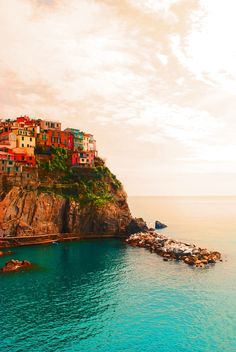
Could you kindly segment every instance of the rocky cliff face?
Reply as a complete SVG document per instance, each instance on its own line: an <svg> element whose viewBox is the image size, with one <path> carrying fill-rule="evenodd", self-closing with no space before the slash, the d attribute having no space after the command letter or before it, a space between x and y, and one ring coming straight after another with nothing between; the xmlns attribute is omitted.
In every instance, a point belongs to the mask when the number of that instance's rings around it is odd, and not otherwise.
<svg viewBox="0 0 236 352"><path fill-rule="evenodd" d="M85 187L85 178L73 188L70 183L65 183L58 188L56 182L45 190L41 182L37 182L37 186L28 188L26 187L13 187L4 197L0 203L0 237L12 237L45 235L52 234L75 233L84 237L89 236L120 236L136 232L138 230L145 230L145 223L141 220L132 218L127 202L127 198L126 194L121 186L114 186L114 179L108 174L105 176L100 179L99 187L95 181L90 182L92 185ZM107 193L101 198L101 179L103 183ZM86 191L87 198L83 198ZM94 193L90 193L92 189Z"/></svg>

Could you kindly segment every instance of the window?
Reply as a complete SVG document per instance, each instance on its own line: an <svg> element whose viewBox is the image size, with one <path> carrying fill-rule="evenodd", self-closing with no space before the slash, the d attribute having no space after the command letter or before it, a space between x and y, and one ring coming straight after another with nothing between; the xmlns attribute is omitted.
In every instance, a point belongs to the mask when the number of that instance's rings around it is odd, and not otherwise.
<svg viewBox="0 0 236 352"><path fill-rule="evenodd" d="M32 141L32 137L30 137L30 141Z"/></svg>
<svg viewBox="0 0 236 352"><path fill-rule="evenodd" d="M22 140L24 140L24 137L21 137Z"/></svg>
<svg viewBox="0 0 236 352"><path fill-rule="evenodd" d="M30 147L28 143L27 146L28 147Z"/></svg>
<svg viewBox="0 0 236 352"><path fill-rule="evenodd" d="M23 162L25 159L25 157L23 156L21 158Z"/></svg>
<svg viewBox="0 0 236 352"><path fill-rule="evenodd" d="M22 144L22 147L24 147L24 144Z"/></svg>

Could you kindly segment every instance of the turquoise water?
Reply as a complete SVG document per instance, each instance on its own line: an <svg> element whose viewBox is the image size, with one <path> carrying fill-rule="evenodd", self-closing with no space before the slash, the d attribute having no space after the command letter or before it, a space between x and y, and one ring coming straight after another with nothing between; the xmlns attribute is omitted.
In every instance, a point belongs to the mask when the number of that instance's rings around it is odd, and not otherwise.
<svg viewBox="0 0 236 352"><path fill-rule="evenodd" d="M40 266L33 271L0 275L0 296L1 300L0 321L0 351L38 351L87 351L116 352L187 351L236 351L236 301L235 297L236 281L236 198L152 198L130 198L129 201L134 215L145 217L150 225L156 218L165 222L169 225L165 232L177 238L194 242L223 252L225 261L209 269L199 269L191 268L181 263L165 262L159 257L143 249L129 247L116 239L85 241L61 244L16 248L15 259L28 259ZM0 258L1 267L7 258Z"/></svg>

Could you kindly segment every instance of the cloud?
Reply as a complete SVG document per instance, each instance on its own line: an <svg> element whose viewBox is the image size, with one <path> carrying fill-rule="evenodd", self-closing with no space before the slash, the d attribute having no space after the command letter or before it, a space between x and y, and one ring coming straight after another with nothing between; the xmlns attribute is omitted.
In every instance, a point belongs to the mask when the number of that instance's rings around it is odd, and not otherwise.
<svg viewBox="0 0 236 352"><path fill-rule="evenodd" d="M210 85L218 85L227 91L234 94L236 93L236 76L235 61L236 45L232 39L233 33L235 33L236 25L234 15L236 8L235 1L229 0L225 3L220 1L216 2L209 0L199 0L199 10L192 15L192 20L195 24L190 32L182 38L176 34L171 37L173 52L184 67L194 74L196 78Z"/></svg>
<svg viewBox="0 0 236 352"><path fill-rule="evenodd" d="M103 0L1 0L0 5L1 30L0 35L2 50L0 60L1 117L13 117L24 113L39 117L45 116L62 120L64 127L69 125L89 130L96 135L101 154L108 156L111 165L121 178L126 178L126 171L130 175L138 174L141 156L143 161L143 168L147 170L146 183L154 183L155 174L173 175L183 170L190 172L195 170L209 171L208 163L214 169L220 171L220 162L228 170L234 161L235 141L235 74L234 56L235 46L231 38L235 25L233 21L234 2L228 0L229 7L209 0L200 1L190 0L123 0L117 1ZM127 180L129 189L132 182L131 176ZM223 22L221 13L229 20Z"/></svg>

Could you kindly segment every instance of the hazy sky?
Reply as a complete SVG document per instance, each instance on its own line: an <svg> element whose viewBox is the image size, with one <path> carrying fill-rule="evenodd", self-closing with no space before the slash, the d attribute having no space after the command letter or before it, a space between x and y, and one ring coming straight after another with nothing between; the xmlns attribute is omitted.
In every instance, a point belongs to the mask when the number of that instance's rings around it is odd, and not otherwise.
<svg viewBox="0 0 236 352"><path fill-rule="evenodd" d="M100 155L107 159L107 163L122 181L129 195L149 195L236 194L236 41L235 0L57 0L0 0L0 119L25 114L35 117L58 119L63 122L63 127L72 126L93 133L96 137Z"/></svg>

